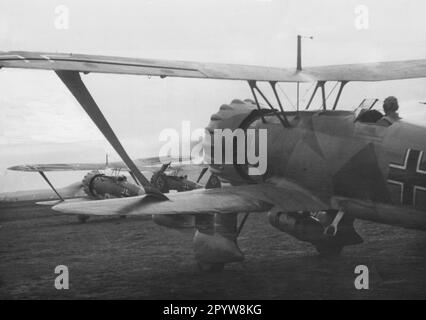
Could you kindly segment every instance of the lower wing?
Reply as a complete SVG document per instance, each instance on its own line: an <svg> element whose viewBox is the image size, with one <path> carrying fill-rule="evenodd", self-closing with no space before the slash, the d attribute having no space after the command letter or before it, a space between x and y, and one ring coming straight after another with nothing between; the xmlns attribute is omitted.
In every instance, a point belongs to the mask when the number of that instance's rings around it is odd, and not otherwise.
<svg viewBox="0 0 426 320"><path fill-rule="evenodd" d="M277 205L284 211L313 211L324 210L330 207L328 206L307 191L292 183L286 181L278 185L269 183L212 189L203 189L179 193L168 194L168 200L162 201L148 195L135 197L84 202L64 202L52 207L57 211L68 214L82 214L100 216L127 215L133 216L159 214L203 214L249 212L264 212Z"/></svg>

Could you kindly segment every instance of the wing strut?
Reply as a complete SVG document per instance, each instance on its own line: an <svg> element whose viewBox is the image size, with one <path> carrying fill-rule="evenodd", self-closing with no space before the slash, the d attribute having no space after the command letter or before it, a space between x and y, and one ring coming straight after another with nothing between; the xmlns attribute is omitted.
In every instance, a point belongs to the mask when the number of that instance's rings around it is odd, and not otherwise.
<svg viewBox="0 0 426 320"><path fill-rule="evenodd" d="M64 201L63 197L59 194L59 193L51 183L47 177L44 173L43 171L39 171L39 173L51 188L59 198L62 201Z"/></svg>
<svg viewBox="0 0 426 320"><path fill-rule="evenodd" d="M336 110L337 105L341 96L342 91L344 87L348 82L349 81L341 81L340 84L339 90L334 103L333 110Z"/></svg>
<svg viewBox="0 0 426 320"><path fill-rule="evenodd" d="M152 185L140 171L131 159L127 153L104 116L82 80L78 71L55 71L58 76L63 82L74 96L89 116L122 159L127 166L144 188L145 192L159 197L160 199L164 200L169 199Z"/></svg>
<svg viewBox="0 0 426 320"><path fill-rule="evenodd" d="M325 83L324 81L320 81L319 84L321 88L322 102L322 106L323 110L326 110L327 108L326 102L325 87Z"/></svg>
<svg viewBox="0 0 426 320"><path fill-rule="evenodd" d="M238 227L236 235L238 237L240 234L250 213L248 212L244 215L243 219Z"/></svg>
<svg viewBox="0 0 426 320"><path fill-rule="evenodd" d="M316 94L318 89L320 88L321 90L322 104L322 108L323 110L327 110L326 100L327 100L325 92L325 85L326 81L318 81L314 90L306 107L305 110L308 110ZM344 84L343 86L339 89L343 89ZM341 90L339 91L341 94Z"/></svg>
<svg viewBox="0 0 426 320"><path fill-rule="evenodd" d="M271 81L270 84L274 93L275 96L278 104L283 116L283 120L282 122L284 126L289 127L290 127L290 124L287 118L284 110L280 99L276 89L276 86L277 82L275 81Z"/></svg>
<svg viewBox="0 0 426 320"><path fill-rule="evenodd" d="M313 92L305 108L305 110L308 110L309 109L312 102L314 98L319 87L319 83L317 82Z"/></svg>
<svg viewBox="0 0 426 320"><path fill-rule="evenodd" d="M270 108L280 121L284 127L289 127L290 125L287 119L284 111L282 105L281 101L276 90L276 82L270 82L271 87L277 100L279 107L282 113L280 114L277 109L275 109L265 95L259 88L256 83L256 81L248 81L252 94L255 100L256 106L260 112L261 108L257 97L256 92L257 91ZM264 123L266 122L264 117L262 113L261 115L262 121Z"/></svg>

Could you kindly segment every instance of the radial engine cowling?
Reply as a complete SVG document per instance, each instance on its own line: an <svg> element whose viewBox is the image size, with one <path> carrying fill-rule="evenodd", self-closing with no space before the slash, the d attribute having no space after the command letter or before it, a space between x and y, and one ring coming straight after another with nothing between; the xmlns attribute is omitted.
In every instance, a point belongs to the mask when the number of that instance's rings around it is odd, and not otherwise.
<svg viewBox="0 0 426 320"><path fill-rule="evenodd" d="M84 177L83 182L83 187L86 194L90 197L94 199L118 198L125 197L130 197L144 194L144 190L140 187L134 184L128 182L126 176L109 176L101 173L97 171L94 171L89 173Z"/></svg>
<svg viewBox="0 0 426 320"><path fill-rule="evenodd" d="M244 133L244 140L239 139L237 134L234 139L231 135L233 149L232 162L225 161L225 146L229 143L224 136L221 138L214 135L226 130L234 133L238 130L245 132L250 127L251 123L257 119L260 115L254 102L250 100L241 100L235 99L229 104L225 104L220 107L219 111L211 116L209 125L206 128L206 134L203 141L204 157L205 162L210 164L210 171L217 176L221 180L235 185L242 184L253 181L256 177L247 175L248 165L247 160L243 163L238 163L237 158L237 151L241 148L246 155L246 133ZM221 148L214 143L221 140ZM262 112L270 112L267 110L263 110Z"/></svg>

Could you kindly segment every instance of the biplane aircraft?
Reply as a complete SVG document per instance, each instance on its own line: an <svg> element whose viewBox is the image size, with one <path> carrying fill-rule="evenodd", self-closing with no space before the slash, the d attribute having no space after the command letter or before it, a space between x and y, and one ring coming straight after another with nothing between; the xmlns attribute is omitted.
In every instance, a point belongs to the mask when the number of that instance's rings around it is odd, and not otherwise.
<svg viewBox="0 0 426 320"><path fill-rule="evenodd" d="M145 194L144 190L124 163L120 161L108 163L108 155L105 163L78 163L15 165L7 170L23 172L38 172L51 188L46 190L18 191L14 192L0 193L0 207L7 208L8 203L11 207L24 206L34 204L52 206L60 201L71 200L75 201L108 199L113 198L131 197ZM218 178L211 174L201 182L208 169L206 165L201 163L196 165L189 163L190 157L177 157L166 156L161 158L155 157L132 160L142 172L148 172L152 174L150 182L163 193L167 193L171 191L182 192L202 188L220 187L220 182ZM81 180L62 188L56 188L47 176L46 172L69 172L71 171L88 171ZM78 215L79 221L84 222L89 219L89 215ZM196 181L189 180L187 175L198 176ZM155 222L161 224L160 216ZM130 176L126 176L127 171ZM133 181L129 181L131 177Z"/></svg>
<svg viewBox="0 0 426 320"><path fill-rule="evenodd" d="M135 197L83 202L63 202L54 206L54 210L69 214L141 216L139 215L161 215L177 224L191 218L195 232L193 241L196 261L201 269L207 271L223 270L224 264L243 260L244 256L238 246L237 240L249 213L268 212L271 225L315 246L321 254L329 256L339 254L343 247L363 242L353 226L354 219L362 219L401 227L426 230L426 128L400 120L389 126L380 126L368 117L360 117L357 113L338 108L342 91L348 82L426 78L426 59L418 60L327 66L302 68L299 50L297 68L278 68L253 66L139 59L90 55L32 52L0 52L0 67L49 70L55 72L108 140L144 189L147 194ZM82 80L91 73L129 74L153 76L246 81L253 96L254 101L236 100L222 106L210 119L207 130L224 129L267 129L267 170L263 175L248 175L249 164L232 164L210 163L210 170L223 181L229 182L231 186L209 189L200 189L182 193L164 194L149 182L126 152ZM311 98L304 110L286 112L276 89L279 82L315 82L316 86ZM339 83L339 89L333 104L327 105L325 84L332 81ZM322 102L322 110L310 110L312 100L319 91ZM217 150L211 148L212 143L207 139L203 146L212 157ZM261 81L270 85L270 97L258 85ZM261 101L267 103L262 108Z"/></svg>

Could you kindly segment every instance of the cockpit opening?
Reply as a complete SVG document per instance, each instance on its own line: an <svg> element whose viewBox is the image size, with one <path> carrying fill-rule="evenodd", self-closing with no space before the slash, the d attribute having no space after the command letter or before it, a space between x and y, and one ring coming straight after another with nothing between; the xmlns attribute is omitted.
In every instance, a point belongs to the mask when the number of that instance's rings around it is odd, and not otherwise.
<svg viewBox="0 0 426 320"><path fill-rule="evenodd" d="M397 98L391 96L386 98L383 102L383 108L384 114L381 112L373 108L379 100L377 99L364 99L355 111L357 115L355 121L358 122L370 124L374 124L378 126L388 127L401 119L398 114L399 106Z"/></svg>

